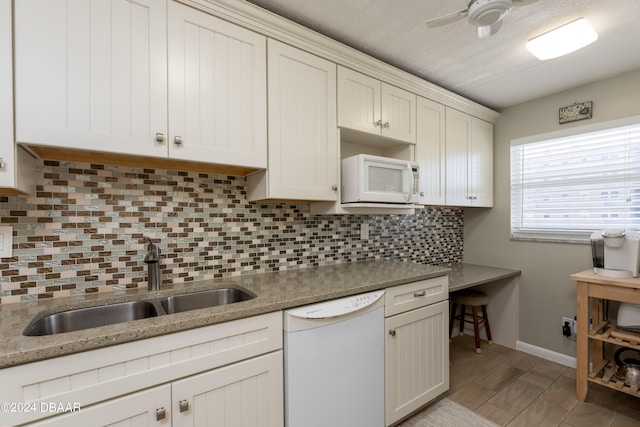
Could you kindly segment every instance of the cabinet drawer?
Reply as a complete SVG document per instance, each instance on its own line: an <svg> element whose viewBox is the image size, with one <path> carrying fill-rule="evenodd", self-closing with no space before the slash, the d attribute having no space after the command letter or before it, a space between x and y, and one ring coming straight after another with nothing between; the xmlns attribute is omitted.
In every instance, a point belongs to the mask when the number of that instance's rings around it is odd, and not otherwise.
<svg viewBox="0 0 640 427"><path fill-rule="evenodd" d="M387 288L385 294L385 316L387 317L438 302L448 298L448 276L442 276L434 278L418 281L403 285Z"/></svg>

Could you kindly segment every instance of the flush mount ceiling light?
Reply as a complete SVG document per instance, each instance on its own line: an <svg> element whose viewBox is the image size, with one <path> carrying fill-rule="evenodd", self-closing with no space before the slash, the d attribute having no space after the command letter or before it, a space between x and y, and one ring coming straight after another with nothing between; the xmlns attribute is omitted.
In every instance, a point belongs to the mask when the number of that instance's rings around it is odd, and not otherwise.
<svg viewBox="0 0 640 427"><path fill-rule="evenodd" d="M529 40L526 44L527 49L540 60L546 60L558 57L573 52L590 44L597 40L598 35L593 28L585 18L580 18L562 26Z"/></svg>

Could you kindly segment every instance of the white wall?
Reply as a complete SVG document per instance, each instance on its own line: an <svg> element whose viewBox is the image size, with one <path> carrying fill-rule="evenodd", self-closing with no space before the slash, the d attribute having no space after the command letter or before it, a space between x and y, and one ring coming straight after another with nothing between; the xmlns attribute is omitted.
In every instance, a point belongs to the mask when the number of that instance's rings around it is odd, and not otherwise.
<svg viewBox="0 0 640 427"><path fill-rule="evenodd" d="M570 356L575 356L575 342L566 339L561 332L561 317L575 315L575 284L568 279L568 275L591 267L590 245L514 241L510 240L510 209L509 148L511 140L533 135L640 114L640 70L629 73L505 109L495 126L494 141L494 209L465 209L464 262L497 266L522 270L517 292L518 309L517 330L518 340L529 345ZM593 101L593 119L558 125L558 108L583 101Z"/></svg>

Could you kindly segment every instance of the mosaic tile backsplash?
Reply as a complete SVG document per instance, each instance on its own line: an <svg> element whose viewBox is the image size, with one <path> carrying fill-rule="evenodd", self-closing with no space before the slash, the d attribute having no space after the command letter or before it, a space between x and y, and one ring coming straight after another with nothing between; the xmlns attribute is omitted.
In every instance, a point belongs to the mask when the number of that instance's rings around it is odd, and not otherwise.
<svg viewBox="0 0 640 427"><path fill-rule="evenodd" d="M181 282L373 259L396 259L422 263L440 264L463 261L463 210L451 208L426 208L411 215L311 215L306 204L273 204L251 203L246 200L245 179L240 177L167 170L57 161L43 161L38 169L39 179L35 196L0 196L0 224L13 226L13 257L0 259L0 304L135 287L147 287L147 269L143 261L146 250L144 236L148 236L161 248L161 270L163 282ZM365 222L370 225L369 239L360 240L360 225Z"/></svg>

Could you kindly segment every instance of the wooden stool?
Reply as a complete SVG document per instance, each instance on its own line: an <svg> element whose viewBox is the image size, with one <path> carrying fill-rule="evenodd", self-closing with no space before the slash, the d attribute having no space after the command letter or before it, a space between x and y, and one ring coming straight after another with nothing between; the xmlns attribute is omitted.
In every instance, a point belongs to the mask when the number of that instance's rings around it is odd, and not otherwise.
<svg viewBox="0 0 640 427"><path fill-rule="evenodd" d="M473 323L475 338L476 353L481 353L479 331L480 326L484 324L489 345L493 345L486 308L489 300L487 294L475 290L467 289L459 291L450 294L451 310L449 329L449 335L451 339L454 322L456 319L460 320L460 324L459 335L463 335L464 327L464 323ZM459 315L456 315L457 304L461 304L461 311ZM466 313L466 306L472 306L472 313ZM478 316L478 307L481 307L482 312L482 316ZM467 315L472 315L473 320L466 320Z"/></svg>

